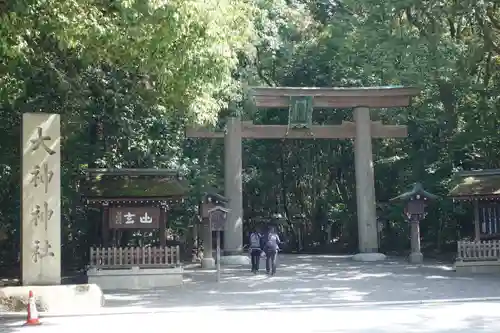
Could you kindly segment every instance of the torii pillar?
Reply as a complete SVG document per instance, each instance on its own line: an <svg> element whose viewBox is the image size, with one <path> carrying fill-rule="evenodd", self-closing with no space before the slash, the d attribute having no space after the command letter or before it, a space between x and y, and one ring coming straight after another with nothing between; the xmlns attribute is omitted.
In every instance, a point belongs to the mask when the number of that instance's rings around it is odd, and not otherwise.
<svg viewBox="0 0 500 333"><path fill-rule="evenodd" d="M394 138L407 136L407 127L400 125L385 125L380 122L371 121L369 108L405 107L409 105L412 97L418 95L420 91L415 88L392 87L350 88L323 88L257 87L252 89L256 107L273 108L286 108L290 106L291 97L303 97L312 96L314 108L354 108L354 122L343 121L341 125L326 125L312 126L306 130L292 129L285 125L255 125L251 122L241 122L239 118L228 118L226 133L216 132L203 128L187 128L186 137L209 138L225 138L225 195L229 200L229 206L231 210L224 234L224 251L226 255L241 254L243 241L242 228L243 215L242 202L242 158L241 143L243 138L268 139L354 139L356 178L359 245L359 255L354 256L354 260L379 260L386 257L378 252L378 244L375 203L376 203L372 154L372 138Z"/></svg>
<svg viewBox="0 0 500 333"><path fill-rule="evenodd" d="M243 199L242 176L242 126L241 121L237 118L231 117L227 119L226 128L224 139L224 195L229 201L228 207L229 209L224 232L224 255L227 256L241 255L243 250Z"/></svg>

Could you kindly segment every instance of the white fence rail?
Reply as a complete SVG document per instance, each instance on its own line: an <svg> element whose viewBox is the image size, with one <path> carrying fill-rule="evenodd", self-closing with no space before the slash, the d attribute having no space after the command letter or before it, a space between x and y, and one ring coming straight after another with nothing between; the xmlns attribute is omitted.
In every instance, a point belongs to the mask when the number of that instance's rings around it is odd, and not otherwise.
<svg viewBox="0 0 500 333"><path fill-rule="evenodd" d="M102 248L92 247L90 250L90 268L128 268L136 266L143 268L166 267L180 266L180 246L173 246L171 247L118 247Z"/></svg>
<svg viewBox="0 0 500 333"><path fill-rule="evenodd" d="M485 241L457 241L457 260L464 261L472 261L495 260L500 260L500 240L489 240Z"/></svg>

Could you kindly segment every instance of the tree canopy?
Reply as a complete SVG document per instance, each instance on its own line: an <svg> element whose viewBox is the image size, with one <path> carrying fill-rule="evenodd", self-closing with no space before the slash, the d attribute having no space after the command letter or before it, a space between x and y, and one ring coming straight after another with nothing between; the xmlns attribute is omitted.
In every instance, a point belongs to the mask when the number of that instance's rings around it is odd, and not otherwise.
<svg viewBox="0 0 500 333"><path fill-rule="evenodd" d="M500 7L495 1L344 0L340 1L298 0L114 0L13 0L0 3L0 149L0 262L14 262L19 248L20 210L20 124L22 112L61 113L63 138L63 241L67 249L85 248L90 236L88 210L83 209L77 185L84 167L159 167L178 168L190 179L194 195L174 218L174 227L184 230L193 220L195 202L203 186L223 187L223 140L185 140L184 127L195 124L222 126L224 117L231 113L265 124L286 124L287 111L255 109L247 98L248 86L352 86L409 85L422 88L422 92L409 108L373 110L373 118L389 123L409 125L408 139L374 140L377 200L387 225L382 243L386 250L400 250L408 247L407 226L397 205L384 205L414 182L420 182L431 192L446 197L452 174L458 170L499 167L500 45ZM346 141L279 141L252 140L244 143L244 206L246 218L279 211L291 216L298 214L308 221L306 244L325 244L324 230L332 223L343 250L356 247L356 208L352 142ZM441 252L447 244L473 232L470 216L447 199L435 204L422 226L424 246ZM313 122L334 124L352 118L352 110L315 110Z"/></svg>

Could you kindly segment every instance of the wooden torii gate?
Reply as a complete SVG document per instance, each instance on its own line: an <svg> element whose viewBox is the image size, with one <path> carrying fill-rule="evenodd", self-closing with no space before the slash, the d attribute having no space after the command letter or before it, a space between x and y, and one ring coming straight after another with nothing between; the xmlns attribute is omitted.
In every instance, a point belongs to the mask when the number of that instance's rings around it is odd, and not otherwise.
<svg viewBox="0 0 500 333"><path fill-rule="evenodd" d="M372 138L401 138L407 136L407 127L400 125L385 125L380 122L371 121L369 108L407 107L410 103L411 98L419 94L420 90L416 88L396 87L340 88L258 87L254 87L252 93L257 107L270 108L289 108L289 125L258 125L232 117L228 118L226 131L215 132L205 128L187 128L186 136L192 138L224 138L225 178L225 195L229 200L230 211L224 235L224 245L225 255L242 254L243 235L242 174L242 139L354 139L356 184L359 248L360 253L378 253L378 243L376 217L374 177L372 155ZM343 121L341 125L312 125L312 108L354 108L354 122Z"/></svg>

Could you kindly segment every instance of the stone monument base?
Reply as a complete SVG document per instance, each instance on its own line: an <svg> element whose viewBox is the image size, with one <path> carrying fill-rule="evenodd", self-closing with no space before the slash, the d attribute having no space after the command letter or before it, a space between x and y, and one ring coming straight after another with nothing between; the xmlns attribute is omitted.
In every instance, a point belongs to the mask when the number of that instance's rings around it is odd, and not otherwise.
<svg viewBox="0 0 500 333"><path fill-rule="evenodd" d="M215 267L215 259L213 258L203 258L201 261L201 267L204 269L214 269Z"/></svg>
<svg viewBox="0 0 500 333"><path fill-rule="evenodd" d="M409 258L409 263L414 264L419 264L423 263L423 254L419 252L415 252L410 254L408 260Z"/></svg>
<svg viewBox="0 0 500 333"><path fill-rule="evenodd" d="M221 265L226 266L232 266L251 265L251 260L249 256L243 255L230 255L226 256L222 256L221 259Z"/></svg>
<svg viewBox="0 0 500 333"><path fill-rule="evenodd" d="M368 262L383 261L387 258L386 257L384 254L374 252L376 253L359 253L352 256L352 260L357 261L364 262Z"/></svg>
<svg viewBox="0 0 500 333"><path fill-rule="evenodd" d="M133 267L129 269L90 269L87 273L89 283L97 284L102 290L116 290L131 289L138 290L143 289L158 288L174 286L178 286L183 284L183 267L145 268Z"/></svg>
<svg viewBox="0 0 500 333"><path fill-rule="evenodd" d="M0 298L6 299L10 298L14 307L9 311L16 312L23 312L27 311L26 305L28 299L29 291L33 291L37 307L40 312L63 313L73 313L93 311L99 310L104 304L104 296L102 290L96 284L82 284L80 285L64 285L42 286L17 286L0 288Z"/></svg>

